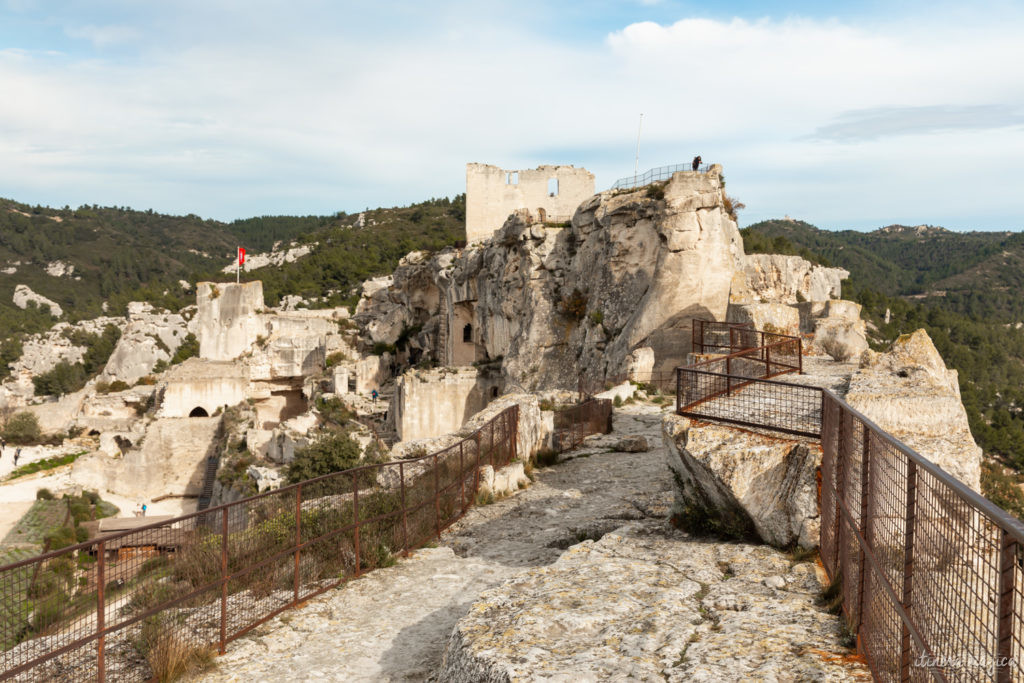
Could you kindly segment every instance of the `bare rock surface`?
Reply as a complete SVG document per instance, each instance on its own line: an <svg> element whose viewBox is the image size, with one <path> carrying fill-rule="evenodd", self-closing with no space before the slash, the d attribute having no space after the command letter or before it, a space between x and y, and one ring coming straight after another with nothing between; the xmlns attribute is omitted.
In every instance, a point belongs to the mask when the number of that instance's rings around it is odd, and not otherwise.
<svg viewBox="0 0 1024 683"><path fill-rule="evenodd" d="M847 401L882 428L975 490L979 490L981 451L971 435L966 411L962 404L956 370L947 369L943 360L926 332L921 328L913 333L900 336L886 353L865 353L859 371L851 378Z"/></svg>
<svg viewBox="0 0 1024 683"><path fill-rule="evenodd" d="M811 680L847 680L852 674L828 663L821 653L846 654L836 643L838 620L811 605L818 588L809 563L793 564L774 549L695 540L667 526L672 486L659 436L662 408L636 405L615 413L615 426L620 435L644 435L654 447L648 453L593 452L538 471L531 487L492 505L477 507L441 536L440 547L419 550L393 567L378 570L309 602L305 607L284 613L235 642L202 681L390 680L593 680L596 676L578 675L607 649L613 678L643 677L659 648L679 680L735 680L737 675L779 672L777 680L793 680L789 671ZM505 649L528 639L533 647L516 655L529 658L533 674L511 677L476 677L496 664L474 660L482 649L471 644L469 624L478 623L491 600L508 605L509 594L533 601L521 611L507 613ZM563 608L535 626L526 617L547 598ZM620 623L624 641L602 636L601 624ZM772 588L762 582L767 577L782 577L785 588ZM559 652L567 646L580 655L572 660ZM531 586L532 597L520 594L520 586ZM564 604L578 596L581 607ZM568 640L563 625L576 629ZM723 624L723 636L710 636Z"/></svg>
<svg viewBox="0 0 1024 683"><path fill-rule="evenodd" d="M31 303L41 308L48 307L52 316L59 318L64 314L61 306L52 300L33 291L26 285L20 284L15 287L12 299L13 303L21 309L26 309Z"/></svg>

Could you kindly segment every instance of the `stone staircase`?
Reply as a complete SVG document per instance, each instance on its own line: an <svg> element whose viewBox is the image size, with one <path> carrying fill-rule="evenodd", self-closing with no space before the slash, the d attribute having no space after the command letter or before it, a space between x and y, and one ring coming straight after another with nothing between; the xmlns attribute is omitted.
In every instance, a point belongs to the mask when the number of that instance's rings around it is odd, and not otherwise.
<svg viewBox="0 0 1024 683"><path fill-rule="evenodd" d="M203 487L199 497L197 510L200 511L207 509L210 505L212 499L214 483L216 480L216 475L219 468L220 457L211 456L206 459L206 466Z"/></svg>

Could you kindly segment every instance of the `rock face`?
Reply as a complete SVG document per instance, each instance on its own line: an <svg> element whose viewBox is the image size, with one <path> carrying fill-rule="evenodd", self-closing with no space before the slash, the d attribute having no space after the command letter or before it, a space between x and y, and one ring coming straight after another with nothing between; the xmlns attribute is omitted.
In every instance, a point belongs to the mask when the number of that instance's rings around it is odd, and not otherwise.
<svg viewBox="0 0 1024 683"><path fill-rule="evenodd" d="M862 358L860 370L851 378L847 401L883 429L975 490L979 490L981 450L974 441L970 431L967 415L961 401L957 372L947 368L927 333L921 329L897 339L887 353L868 352Z"/></svg>
<svg viewBox="0 0 1024 683"><path fill-rule="evenodd" d="M206 457L210 452L221 423L221 417L206 418L168 418L156 420L149 424L141 444L113 457L100 453L84 456L76 461L73 467L73 478L76 483L88 488L116 491L119 495L147 500L166 494L179 495L198 495L202 489Z"/></svg>
<svg viewBox="0 0 1024 683"><path fill-rule="evenodd" d="M248 368L240 363L206 361L192 357L180 365L174 366L164 377L158 388L160 399L159 416L170 418L185 418L191 416L207 417L214 414L218 408L235 405L246 399L249 382Z"/></svg>
<svg viewBox="0 0 1024 683"><path fill-rule="evenodd" d="M807 548L817 547L819 527L816 473L821 461L820 446L712 424L695 424L682 416L668 415L663 420L663 436L668 452L668 462L676 483L676 496L673 512L678 522L686 528L744 539L758 539L780 548L789 547L796 543Z"/></svg>
<svg viewBox="0 0 1024 683"><path fill-rule="evenodd" d="M745 257L743 274L750 299L755 302L770 302L794 304L800 301L821 301L839 298L841 291L841 281L849 276L849 272L839 268L830 268L811 264L802 257L773 254L752 254ZM741 289L732 300L743 301Z"/></svg>
<svg viewBox="0 0 1024 683"><path fill-rule="evenodd" d="M22 309L26 309L30 304L34 304L41 308L49 307L50 313L55 317L59 318L63 316L63 311L60 305L49 299L32 291L27 285L20 284L15 287L12 299L14 304Z"/></svg>
<svg viewBox="0 0 1024 683"><path fill-rule="evenodd" d="M108 382L118 380L132 384L152 372L158 361L169 361L189 332L189 326L184 317L178 313L154 312L150 306L130 306L127 324L101 376L101 380Z"/></svg>
<svg viewBox="0 0 1024 683"><path fill-rule="evenodd" d="M249 349L261 334L265 333L260 316L264 306L262 282L257 281L240 284L202 282L197 284L198 311L196 316L197 334L200 344L200 358L212 360L233 360Z"/></svg>
<svg viewBox="0 0 1024 683"><path fill-rule="evenodd" d="M743 304L730 304L726 320L730 322L750 323L759 331L795 336L800 334L800 317L799 312L795 307L781 303L747 303Z"/></svg>
<svg viewBox="0 0 1024 683"><path fill-rule="evenodd" d="M592 386L628 373L638 376L667 371L684 362L690 349L692 319L724 319L729 302L796 301L798 293L825 298L838 295L838 284L846 271L819 268L796 256L776 260L744 256L739 231L725 208L719 165L707 173L677 172L666 184L624 192L605 191L579 204L570 224L548 222L524 209L514 213L490 240L462 250L446 250L434 256L414 252L406 257L391 278L367 282L355 318L368 332L368 344L395 344L401 337L408 345L410 362L426 354L444 365L465 365L500 358L506 379L527 389L575 387L580 375Z"/></svg>
<svg viewBox="0 0 1024 683"><path fill-rule="evenodd" d="M452 632L438 679L455 683L505 683L530 680L807 681L857 680L865 675L860 666L845 663L847 652L838 645L838 620L813 604L821 591L811 562L792 563L770 547L686 541L684 534L664 530L659 522L632 523L594 541L574 545L552 565L529 569L482 593Z"/></svg>

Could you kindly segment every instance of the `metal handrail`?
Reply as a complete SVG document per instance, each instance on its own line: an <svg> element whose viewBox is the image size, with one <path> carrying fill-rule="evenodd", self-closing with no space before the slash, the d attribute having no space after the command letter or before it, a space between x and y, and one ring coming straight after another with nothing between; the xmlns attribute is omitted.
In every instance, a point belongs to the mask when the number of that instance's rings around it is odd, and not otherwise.
<svg viewBox="0 0 1024 683"><path fill-rule="evenodd" d="M688 164L677 164L658 167L650 169L643 174L624 177L617 180L610 189L614 190L623 189L631 189L645 186L653 182L669 179L674 173L681 171L693 172L692 162ZM695 172L706 173L710 170L710 164L700 164Z"/></svg>

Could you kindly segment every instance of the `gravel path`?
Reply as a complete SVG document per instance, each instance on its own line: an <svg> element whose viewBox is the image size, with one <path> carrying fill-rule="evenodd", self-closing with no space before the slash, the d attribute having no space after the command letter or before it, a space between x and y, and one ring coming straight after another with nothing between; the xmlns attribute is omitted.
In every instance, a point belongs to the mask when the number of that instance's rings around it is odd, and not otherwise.
<svg viewBox="0 0 1024 683"><path fill-rule="evenodd" d="M404 681L429 679L438 668L454 624L465 614L479 594L525 568L551 564L570 546L588 538L595 539L631 520L666 517L671 500L670 479L660 435L661 407L636 405L615 411L614 434L590 440L587 446L566 455L566 460L553 467L538 469L535 484L513 497L469 512L465 518L444 533L438 547L422 549L391 568L379 570L278 617L231 645L215 668L199 678L205 681L236 681L373 680ZM608 452L624 434L643 434L653 447L647 453Z"/></svg>

